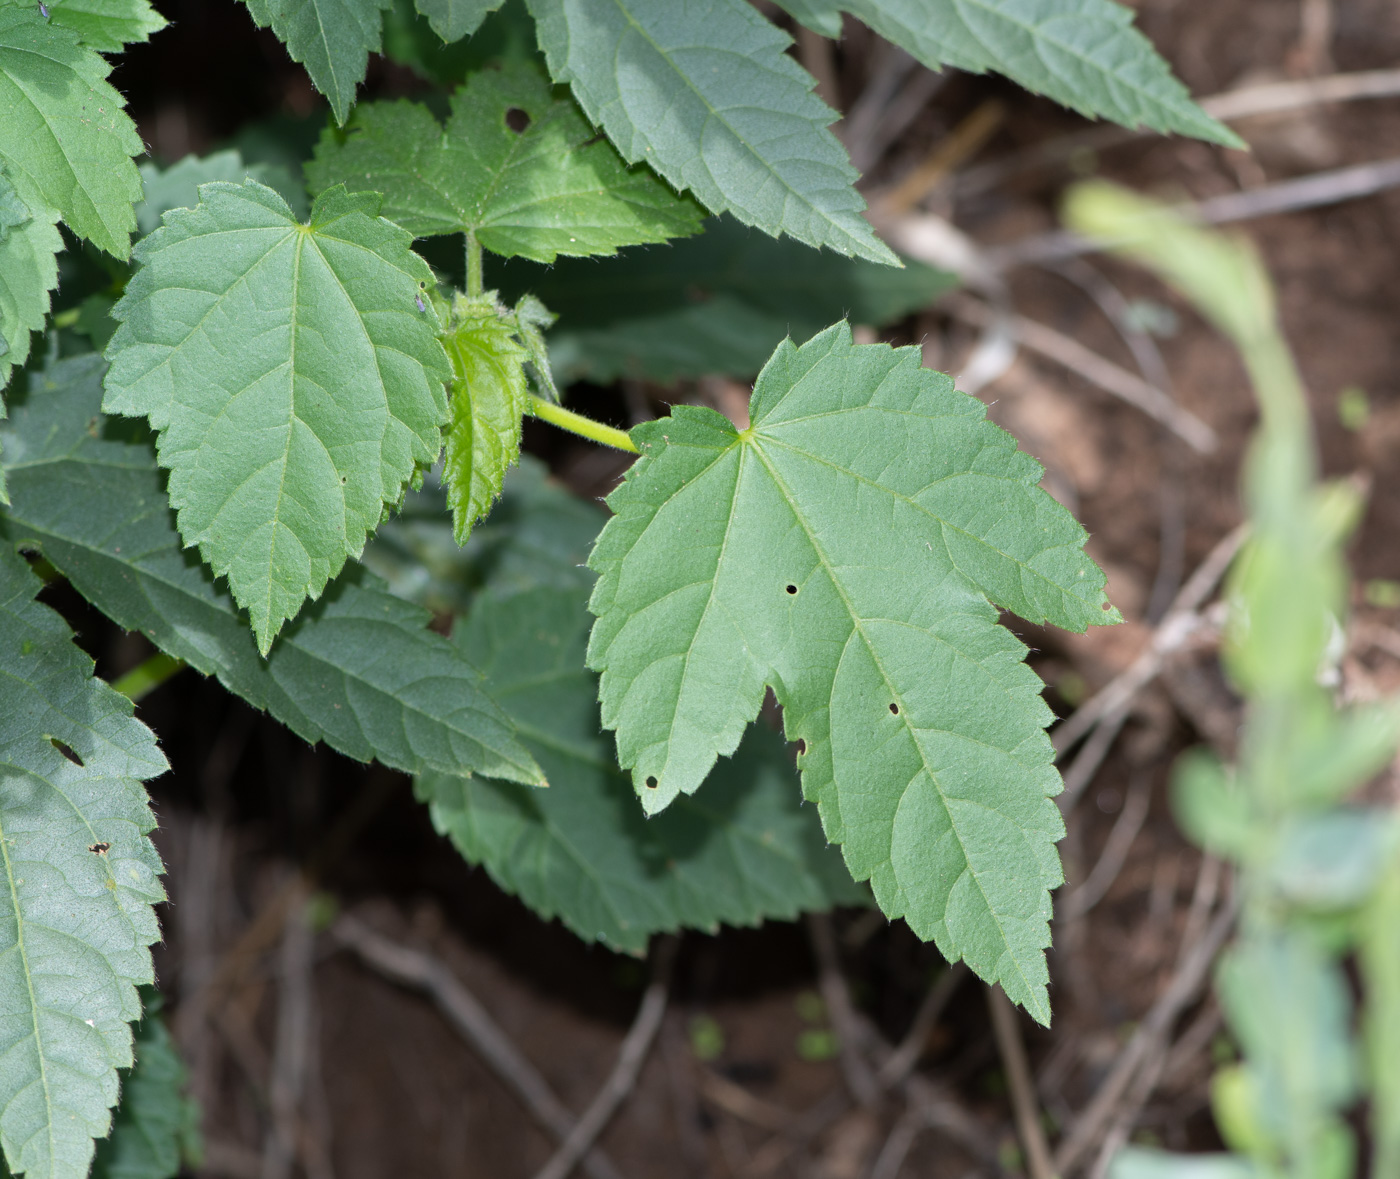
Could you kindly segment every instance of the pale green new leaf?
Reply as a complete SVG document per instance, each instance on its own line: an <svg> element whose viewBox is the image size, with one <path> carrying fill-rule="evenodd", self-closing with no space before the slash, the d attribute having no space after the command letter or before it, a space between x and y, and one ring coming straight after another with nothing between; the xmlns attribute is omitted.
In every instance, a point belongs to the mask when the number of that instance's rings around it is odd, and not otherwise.
<svg viewBox="0 0 1400 1179"><path fill-rule="evenodd" d="M465 544L473 524L487 513L500 493L506 472L518 460L522 419L527 403L527 384L523 366L528 355L514 335L514 325L497 314L494 296L469 302L460 298L444 341L453 371L451 386L451 420L446 437L443 473L454 523L454 537L458 545Z"/></svg>
<svg viewBox="0 0 1400 1179"><path fill-rule="evenodd" d="M147 0L55 0L48 8L52 24L71 29L78 34L84 44L100 52L120 52L126 44L147 42L151 35L165 27L168 22L153 9ZM8 0L15 4L26 4L30 0Z"/></svg>
<svg viewBox="0 0 1400 1179"><path fill-rule="evenodd" d="M385 194L383 214L420 237L469 231L493 253L551 263L559 255L613 254L619 246L662 241L698 231L702 211L690 200L679 197L645 167L629 168L606 141L602 142L571 100L558 96L533 62L515 61L498 70L481 70L454 94L445 128L424 106L404 100L361 106L343 132L327 129L306 172L313 192L340 182L352 190L372 190ZM509 119L529 124L514 130Z"/></svg>
<svg viewBox="0 0 1400 1179"><path fill-rule="evenodd" d="M1144 126L1163 132L1176 132L1235 147L1244 146L1238 137L1195 105L1148 40L1132 27L1132 11L1110 0L779 0L797 19L830 36L842 10L856 16L888 40L906 49L934 70L949 65L978 73L995 70L1033 92L1045 95L1086 115L1105 117L1131 128Z"/></svg>
<svg viewBox="0 0 1400 1179"><path fill-rule="evenodd" d="M387 505L397 503L416 469L437 459L447 408L443 382L450 374L431 307L419 298L433 273L410 248L410 234L378 216L378 196L333 189L321 194L303 226L275 191L252 181L204 185L198 209L167 212L164 226L139 242L135 254L141 264L111 315L122 323L107 349L106 412L147 416L158 431L160 462L171 470L169 489L184 540L199 551L248 613L264 655L281 627L359 551Z"/></svg>
<svg viewBox="0 0 1400 1179"><path fill-rule="evenodd" d="M144 235L158 228L165 213L174 208L194 208L199 202L199 186L212 181L239 183L250 177L278 191L298 217L305 217L309 210L304 189L283 165L245 164L239 152L230 148L204 157L189 155L164 170L148 162L139 167L146 198L135 209L139 232Z"/></svg>
<svg viewBox="0 0 1400 1179"><path fill-rule="evenodd" d="M43 328L50 305L50 292L58 282L57 254L63 248L62 237L55 223L56 215L46 210L33 214L10 183L5 171L0 168L0 391L7 383L12 367L22 365L28 357L31 333Z"/></svg>
<svg viewBox="0 0 1400 1179"><path fill-rule="evenodd" d="M393 0L245 0L253 20L261 27L270 27L283 43L292 59L304 65L313 83L327 99L338 122L343 124L351 111L356 90L365 77L369 53L380 51L384 10L392 6Z"/></svg>
<svg viewBox="0 0 1400 1179"><path fill-rule="evenodd" d="M568 589L538 589L506 598L484 594L453 637L489 678L491 692L503 704L549 777L551 789L539 792L504 783L426 776L418 782L418 794L429 803L434 823L470 861L484 865L495 881L545 918L556 917L581 937L639 953L651 934L685 927L713 930L721 923L752 926L767 918L793 918L802 911L863 902L864 896L824 840L814 809L801 807L801 790L779 737L756 730L698 798L686 798L649 820L638 805L625 775L615 765L611 741L599 731L596 680L583 666L588 624L586 585Z"/></svg>
<svg viewBox="0 0 1400 1179"><path fill-rule="evenodd" d="M159 1009L159 993L148 989L145 994L150 1005L135 1031L134 1066L123 1078L120 1103L115 1113L110 1137L98 1143L91 1179L173 1179L181 1170L183 1150L199 1110L184 1094L187 1073Z"/></svg>
<svg viewBox="0 0 1400 1179"><path fill-rule="evenodd" d="M586 380L604 384L623 376L669 382L683 376L724 375L752 379L785 337L806 338L841 317L879 328L928 305L957 282L953 276L910 260L902 270L811 249L788 239L775 240L727 217L710 220L701 235L658 249L632 250L607 263L565 260L547 270L520 262L491 268L490 275L511 298L526 290L537 294L560 319L548 339L555 372L563 382Z"/></svg>
<svg viewBox="0 0 1400 1179"><path fill-rule="evenodd" d="M31 211L54 209L73 232L121 259L128 256L130 235L135 226L133 204L143 196L139 175L131 158L146 150L125 110L121 95L106 81L110 66L93 50L81 44L75 32L44 21L36 5L0 6L0 163Z"/></svg>
<svg viewBox="0 0 1400 1179"><path fill-rule="evenodd" d="M500 8L504 0L416 0L416 8L428 21L434 31L445 42L455 42L474 33L489 14Z"/></svg>
<svg viewBox="0 0 1400 1179"><path fill-rule="evenodd" d="M515 739L509 720L483 689L480 675L445 639L427 629L428 613L390 594L378 578L354 564L284 634L265 661L259 658L251 635L228 593L180 543L147 431L140 424L101 417L101 358L91 355L65 360L32 377L30 395L16 402L12 421L0 431L13 492L11 511L0 515L0 538L37 547L97 609L221 683L257 708L266 710L308 742L324 741L339 752L365 762L373 758L405 772L481 773L536 785L543 780L539 768Z"/></svg>
<svg viewBox="0 0 1400 1179"><path fill-rule="evenodd" d="M1043 948L1049 943L1050 890L1062 881L1055 843L1064 830L1052 797L1062 789L1044 727L1051 715L1019 641L997 622L996 604L1029 620L1074 629L1117 619L1103 598L1104 575L1081 550L1086 536L1070 514L1036 486L1043 470L943 375L921 369L919 349L852 345L849 327L838 323L800 348L784 342L758 379L750 407L752 426L741 433L713 410L685 406L632 432L643 454L608 501L614 512L589 561L601 576L589 606L597 614L588 660L602 674L603 717L649 813L700 786L718 756L731 754L770 686L784 709L785 732L799 745L804 788L857 880L870 878L880 906L1021 1002L1042 1022L1049 1016Z"/></svg>
<svg viewBox="0 0 1400 1179"><path fill-rule="evenodd" d="M1370 1074L1371 1120L1376 1158L1375 1175L1400 1174L1400 934L1400 861L1393 862L1362 916L1360 959L1365 985L1364 1041Z"/></svg>
<svg viewBox="0 0 1400 1179"><path fill-rule="evenodd" d="M728 212L772 235L787 234L807 244L892 265L899 262L862 217L864 202L852 186L857 174L829 127L838 116L811 92L815 81L785 52L791 40L743 0L717 0L704 4L657 0L527 0L553 77L567 82L589 118L601 126L627 161L644 161L682 191L689 191L712 212Z"/></svg>
<svg viewBox="0 0 1400 1179"><path fill-rule="evenodd" d="M0 925L0 1141L9 1170L37 1179L86 1179L95 1138L106 1135L119 1090L117 1070L133 1063L131 1023L141 1016L137 985L153 981L150 945L160 937L153 906L163 900L160 860L146 834L156 825L141 783L168 768L152 733L133 717L131 703L91 675L92 661L72 642L72 634L57 614L34 599L41 583L10 545L0 545Z"/></svg>

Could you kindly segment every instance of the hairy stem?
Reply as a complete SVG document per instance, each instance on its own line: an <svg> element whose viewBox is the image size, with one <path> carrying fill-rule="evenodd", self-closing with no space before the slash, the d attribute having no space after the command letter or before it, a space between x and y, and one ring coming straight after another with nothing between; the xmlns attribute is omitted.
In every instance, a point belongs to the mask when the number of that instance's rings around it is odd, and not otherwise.
<svg viewBox="0 0 1400 1179"><path fill-rule="evenodd" d="M531 392L529 396L529 413L557 427L598 443L634 454L639 452L626 432L603 424L553 403Z"/></svg>
<svg viewBox="0 0 1400 1179"><path fill-rule="evenodd" d="M466 241L466 292L469 297L479 297L484 291L482 247L474 234L469 232L465 235Z"/></svg>

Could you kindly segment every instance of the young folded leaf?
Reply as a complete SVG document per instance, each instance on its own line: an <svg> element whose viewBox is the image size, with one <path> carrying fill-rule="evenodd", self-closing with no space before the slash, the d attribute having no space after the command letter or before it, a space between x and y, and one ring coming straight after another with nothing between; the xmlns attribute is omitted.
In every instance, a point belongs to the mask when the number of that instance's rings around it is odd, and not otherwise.
<svg viewBox="0 0 1400 1179"><path fill-rule="evenodd" d="M578 935L628 952L642 952L652 934L686 927L712 931L721 923L752 926L767 918L792 918L805 911L863 902L867 894L852 881L835 850L826 846L814 808L804 808L791 762L776 733L756 729L698 799L684 798L663 814L647 820L614 760L611 740L599 732L596 678L582 664L587 635L586 583L570 588L540 588L506 597L485 593L454 632L454 640L488 677L491 692L505 706L552 782L546 792L495 782L427 775L418 780L417 793L429 803L434 823L471 862L484 864L493 879L545 918L557 917Z"/></svg>
<svg viewBox="0 0 1400 1179"><path fill-rule="evenodd" d="M0 162L31 212L53 209L74 233L119 258L126 258L135 221L132 205L142 197L140 178L132 158L146 151L120 95L106 80L111 67L93 50L81 44L77 33L45 20L35 4L0 6Z"/></svg>
<svg viewBox="0 0 1400 1179"><path fill-rule="evenodd" d="M364 80L369 53L381 50L383 10L390 8L394 0L244 0L255 23L261 27L271 27L294 60L303 64L316 88L327 98L338 123L343 124L350 113L357 87Z"/></svg>
<svg viewBox="0 0 1400 1179"><path fill-rule="evenodd" d="M1105 117L1131 128L1145 126L1164 133L1175 132L1235 147L1244 146L1236 135L1196 105L1148 40L1132 27L1132 10L1106 0L875 0L778 0L794 17L826 36L840 35L840 12L850 13L936 71L946 65L978 73L994 71L1086 115Z"/></svg>
<svg viewBox="0 0 1400 1179"><path fill-rule="evenodd" d="M352 563L262 660L229 592L182 550L148 432L139 422L104 419L100 414L102 361L92 354L59 361L32 376L29 396L18 398L12 421L1 430L14 493L11 511L0 514L0 544L37 546L86 598L115 622L207 674L311 743L320 741L361 762L373 759L405 772L480 773L538 786L544 775L515 737L508 718L483 689L480 673L445 639L428 628L427 612L395 596L371 572Z"/></svg>
<svg viewBox="0 0 1400 1179"><path fill-rule="evenodd" d="M703 4L658 0L527 0L553 78L568 84L589 118L600 125L628 162L644 161L681 191L688 191L714 213L728 212L774 236L785 233L807 244L896 266L900 263L861 216L866 204L853 187L857 174L829 126L839 116L813 93L814 81L786 52L791 40L744 0L716 0Z"/></svg>
<svg viewBox="0 0 1400 1179"><path fill-rule="evenodd" d="M350 189L384 193L383 214L418 236L468 232L491 252L551 263L558 256L612 255L621 246L657 242L698 232L703 211L691 200L677 195L645 167L629 168L608 143L600 139L569 97L559 97L534 63L518 61L474 74L454 95L445 127L422 105L403 100L360 106L345 131L326 130L306 171L313 192L342 181Z"/></svg>
<svg viewBox="0 0 1400 1179"><path fill-rule="evenodd" d="M164 900L159 857L146 834L156 825L142 783L168 768L152 733L132 716L132 704L92 675L92 664L58 615L34 599L41 583L10 545L0 545L0 844L5 886L0 892L0 1142L9 1171L47 1179L87 1179L94 1139L106 1135L118 1094L118 1069L132 1065L132 1023L142 1015L137 986L153 980L150 945L160 937L153 906Z"/></svg>
<svg viewBox="0 0 1400 1179"><path fill-rule="evenodd" d="M453 371L451 386L451 420L446 439L443 475L454 520L454 536L458 545L465 544L473 524L487 513L501 491L505 473L518 460L523 416L527 405L527 384L523 366L528 354L516 338L514 323L498 314L494 294L474 300L458 297L444 341Z"/></svg>
<svg viewBox="0 0 1400 1179"><path fill-rule="evenodd" d="M732 753L770 686L784 709L785 731L799 746L804 788L857 880L870 878L882 909L1004 989L1043 1022L1049 1016L1043 948L1049 943L1050 890L1062 881L1054 844L1064 830L1052 797L1062 789L1044 727L1051 717L1021 643L997 622L996 604L1028 620L1073 629L1119 620L1103 597L1104 575L1082 550L1086 535L1069 513L1036 486L1043 470L943 375L921 369L919 349L853 345L843 322L800 347L781 345L754 386L750 427L741 432L712 410L684 406L632 432L642 454L608 502L614 512L589 561L601 576L589 606L596 615L588 662L602 673L603 721L617 732L619 756L650 813L697 789L718 756Z"/></svg>
<svg viewBox="0 0 1400 1179"><path fill-rule="evenodd" d="M122 324L107 348L106 412L147 416L158 433L160 462L171 470L169 492L186 545L194 545L248 613L264 656L281 627L344 566L420 467L436 461L448 408L443 383L450 374L433 309L420 298L433 273L410 248L410 234L378 216L379 197L332 188L316 199L308 225L299 223L279 194L257 182L204 184L198 209L167 212L164 226L141 241L135 253L140 266L111 315Z"/></svg>

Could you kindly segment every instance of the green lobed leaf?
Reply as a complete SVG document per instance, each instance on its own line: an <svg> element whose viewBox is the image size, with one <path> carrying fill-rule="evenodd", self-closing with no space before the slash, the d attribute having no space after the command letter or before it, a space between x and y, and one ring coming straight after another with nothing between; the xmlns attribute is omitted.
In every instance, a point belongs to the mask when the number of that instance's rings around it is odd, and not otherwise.
<svg viewBox="0 0 1400 1179"><path fill-rule="evenodd" d="M504 0L416 0L416 8L429 22L433 30L445 42L454 42L475 33L487 16L501 7Z"/></svg>
<svg viewBox="0 0 1400 1179"><path fill-rule="evenodd" d="M518 460L522 419L527 403L527 385L523 366L527 352L516 339L514 325L499 315L493 295L470 301L459 296L444 341L453 372L451 387L451 421L446 438L443 474L453 515L454 539L458 545L465 544L474 523L488 512L501 491L506 471Z"/></svg>
<svg viewBox="0 0 1400 1179"><path fill-rule="evenodd" d="M323 741L346 756L411 772L480 773L538 785L543 779L538 767L516 740L508 718L483 690L480 675L444 638L427 629L427 613L389 593L378 577L353 564L285 634L263 661L230 596L180 543L147 431L138 423L101 417L101 358L89 355L58 362L31 379L30 396L17 402L12 420L1 432L14 505L0 520L0 536L37 547L90 602L126 629L141 632L155 645L219 680L258 709L266 710L308 742Z"/></svg>
<svg viewBox="0 0 1400 1179"><path fill-rule="evenodd" d="M859 323L881 327L925 306L956 284L954 276L908 260L903 270L813 250L791 240L770 238L726 217L709 220L703 234L665 248L626 251L613 262L563 261L546 270L523 263L494 266L490 274L510 297L532 290L561 318L548 340L555 373L564 382L583 380L605 383L621 377L642 377L669 383L680 377L715 374L752 379L784 337L806 338L843 316Z"/></svg>
<svg viewBox="0 0 1400 1179"><path fill-rule="evenodd" d="M1022 1003L1043 1023L1049 1015L1043 948L1049 943L1050 890L1063 880L1054 844L1064 830L1052 797L1062 789L1044 726L1052 718L1019 640L998 624L994 603L1029 620L1078 630L1117 619L1103 595L1104 575L1082 551L1086 535L1069 513L1036 486L1043 470L943 375L921 369L919 349L853 345L843 322L800 347L783 343L758 379L750 406L752 426L741 433L712 410L685 406L632 432L642 454L608 502L614 512L589 561L601 576L589 606L596 615L588 662L602 673L603 717L649 813L698 788L717 758L732 752L771 686L784 710L785 731L799 746L804 788L856 879L870 879L881 907Z"/></svg>
<svg viewBox="0 0 1400 1179"><path fill-rule="evenodd" d="M545 918L558 917L579 936L625 951L641 952L651 934L685 927L713 930L721 923L747 925L865 899L833 849L826 847L815 812L802 808L800 790L781 740L771 732L755 731L698 800L689 798L648 821L616 764L610 739L599 732L596 680L583 666L588 626L586 584L571 588L540 588L506 597L485 593L454 634L454 640L483 672L552 782L549 791L539 791L477 779L420 778L416 789L429 804L434 823L472 863L483 864L496 882Z"/></svg>
<svg viewBox="0 0 1400 1179"><path fill-rule="evenodd" d="M135 1032L134 1065L123 1079L121 1097L108 1139L98 1142L91 1179L172 1179L181 1172L183 1151L198 1113L195 1103L184 1095L186 1070L159 1009L159 992L147 991L148 1007Z"/></svg>
<svg viewBox="0 0 1400 1179"><path fill-rule="evenodd" d="M0 898L0 1144L11 1172L37 1179L86 1179L95 1138L106 1135L118 1094L118 1069L132 1064L131 1024L142 1013L136 986L153 981L150 945L160 937L153 906L164 900L159 857L146 834L156 825L141 783L168 768L152 733L134 717L131 703L92 675L92 661L73 644L71 632L55 612L34 600L41 583L10 545L0 545L0 863L5 876Z"/></svg>
<svg viewBox="0 0 1400 1179"><path fill-rule="evenodd" d="M122 323L107 349L106 412L147 416L159 434L159 459L171 472L169 491L186 544L195 546L249 614L263 655L282 626L344 566L417 470L436 460L448 409L442 382L450 375L432 310L420 297L433 273L410 248L410 234L378 216L378 196L332 189L318 196L305 226L274 191L250 179L241 185L215 182L201 187L199 208L167 212L164 225L137 245L138 269L111 315Z"/></svg>
<svg viewBox="0 0 1400 1179"><path fill-rule="evenodd" d="M213 181L240 183L249 176L276 190L300 219L310 212L304 189L285 167L260 163L246 164L237 150L228 149L203 157L189 155L164 170L148 162L139 167L146 198L135 209L139 233L146 235L158 228L165 213L176 208L193 208L199 201L199 185Z"/></svg>
<svg viewBox="0 0 1400 1179"><path fill-rule="evenodd" d="M419 237L468 231L493 253L550 262L563 255L613 254L619 246L662 241L698 231L701 213L691 200L679 197L645 167L628 168L609 143L600 140L570 98L556 97L544 74L530 61L513 61L502 69L477 72L454 94L445 128L423 105L402 100L361 106L343 132L327 129L306 172L313 192L335 184L385 193L384 214Z"/></svg>
<svg viewBox="0 0 1400 1179"><path fill-rule="evenodd" d="M807 244L896 266L898 261L861 216L865 203L852 186L857 174L829 127L838 115L812 93L814 80L785 52L791 40L743 0L677 4L674 0L527 0L553 78L568 83L589 119L601 126L627 161L644 161L681 191L688 191L715 214L727 211L772 235L787 234Z"/></svg>
<svg viewBox="0 0 1400 1179"><path fill-rule="evenodd" d="M43 328L50 306L50 293L58 281L57 253L63 248L62 237L55 223L56 215L44 209L33 215L10 182L4 170L0 168L0 391L4 388L13 367L23 365L29 354L31 333Z"/></svg>
<svg viewBox="0 0 1400 1179"><path fill-rule="evenodd" d="M36 5L0 6L0 162L31 212L53 208L74 233L119 258L128 257L130 235L135 226L132 205L142 197L140 179L132 158L145 150L120 95L106 80L110 67L94 50L79 43L78 33L44 21Z"/></svg>
<svg viewBox="0 0 1400 1179"><path fill-rule="evenodd" d="M365 77L369 53L380 51L384 10L390 7L394 0L244 0L256 25L270 27L284 44L293 60L303 64L316 88L326 97L338 122L343 124L351 111L356 90Z"/></svg>
<svg viewBox="0 0 1400 1179"><path fill-rule="evenodd" d="M839 29L839 12L849 12L935 70L947 64L976 73L997 71L1031 91L1049 97L1085 115L1105 117L1131 128L1145 126L1161 132L1177 132L1234 147L1245 146L1233 132L1198 108L1147 39L1132 27L1133 11L1109 0L778 0L800 21L829 36Z"/></svg>
<svg viewBox="0 0 1400 1179"><path fill-rule="evenodd" d="M50 23L77 32L84 44L100 52L120 52L127 44L147 42L151 35L167 26L168 22L152 8L148 0L56 0L48 6ZM25 4L30 0L8 0L16 5Z"/></svg>

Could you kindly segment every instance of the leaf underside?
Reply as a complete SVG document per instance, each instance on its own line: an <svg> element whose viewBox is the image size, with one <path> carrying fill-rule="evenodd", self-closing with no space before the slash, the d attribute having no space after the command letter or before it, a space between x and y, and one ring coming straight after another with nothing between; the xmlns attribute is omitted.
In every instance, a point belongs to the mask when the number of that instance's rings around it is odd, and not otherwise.
<svg viewBox="0 0 1400 1179"><path fill-rule="evenodd" d="M95 1139L106 1134L118 1095L118 1069L132 1064L130 1023L141 1016L137 986L152 981L150 946L160 936L153 906L164 899L159 858L146 834L155 826L142 783L168 768L152 733L132 715L132 704L91 674L92 661L73 644L71 633L56 613L33 599L41 584L10 545L0 545L0 933L0 1141L10 1171L39 1179L86 1179Z"/></svg>
<svg viewBox="0 0 1400 1179"><path fill-rule="evenodd" d="M678 196L645 167L628 167L608 142L600 140L570 98L554 96L552 86L533 63L521 61L474 74L454 95L445 127L422 105L402 100L358 107L345 133L326 130L306 171L312 191L342 182L351 190L373 190L385 194L383 214L419 237L470 231L491 252L551 263L558 255L613 254L619 246L662 241L698 231L701 211L691 200Z"/></svg>
<svg viewBox="0 0 1400 1179"><path fill-rule="evenodd" d="M785 51L792 41L744 0L714 0L706 4L677 3L672 0L527 0L553 78L568 84L591 121L601 126L626 160L646 163L680 190L689 192L714 213L728 212L772 235L786 234L809 244L895 266L899 262L861 216L865 203L852 186L857 174L829 126L838 116L811 92L815 82Z"/></svg>
<svg viewBox="0 0 1400 1179"><path fill-rule="evenodd" d="M9 514L0 514L0 536L8 543L33 544L105 615L219 681L258 709L264 709L310 743L321 741L362 762L373 758L404 772L480 773L532 784L544 780L539 768L515 738L509 720L483 689L479 673L444 638L427 629L428 613L396 597L370 572L354 564L286 632L264 661L229 594L180 543L147 431L139 423L101 417L102 362L91 355L61 361L31 378L31 395L17 402L11 421L0 430L13 494Z"/></svg>
<svg viewBox="0 0 1400 1179"><path fill-rule="evenodd" d="M384 505L397 503L415 470L436 460L447 409L443 381L450 375L431 308L421 309L420 290L434 279L428 266L411 251L409 234L377 215L378 197L332 189L317 198L307 227L298 222L278 193L250 179L241 185L215 182L201 187L199 208L167 212L164 225L139 243L135 254L141 265L111 315L122 324L107 348L106 412L147 416L159 434L158 449L182 535L228 583L235 599L248 611L262 653L308 597L317 597L380 520Z"/></svg>
<svg viewBox="0 0 1400 1179"><path fill-rule="evenodd" d="M106 81L110 67L94 50L80 44L77 32L45 21L34 4L0 7L0 164L31 211L41 220L50 208L79 236L119 258L126 258L135 221L132 206L143 194L133 158L145 150L135 126L125 112L121 95Z"/></svg>
<svg viewBox="0 0 1400 1179"><path fill-rule="evenodd" d="M589 606L596 615L589 664L600 672L604 725L617 731L618 753L650 813L697 789L719 755L731 754L770 686L784 710L785 732L799 746L804 788L857 880L869 878L882 909L1004 989L1042 1021L1049 1019L1045 964L1051 889L1062 881L1055 843L1064 830L1052 797L1062 789L1044 727L1051 717L1021 643L997 622L996 604L1029 620L1081 631L1092 623L1118 620L1103 596L1104 575L1082 551L1086 535L1069 513L1036 486L1043 470L943 375L921 369L919 349L853 345L848 326L838 323L800 348L782 344L757 381L744 434L711 410L685 406L632 432L643 454L608 501L614 512L589 561L601 576Z"/></svg>
<svg viewBox="0 0 1400 1179"><path fill-rule="evenodd" d="M1232 132L1197 106L1149 41L1133 28L1133 11L1108 0L812 0L778 0L797 18L828 37L840 33L840 12L849 12L936 71L946 64L977 73L995 71L1086 116L1105 117L1130 128L1147 127L1164 133L1175 132L1235 147L1245 146Z"/></svg>
<svg viewBox="0 0 1400 1179"><path fill-rule="evenodd" d="M744 925L865 900L833 849L826 847L815 812L800 806L800 790L781 740L773 732L754 731L698 798L683 798L663 814L647 820L613 757L612 742L599 732L595 678L582 666L588 626L586 582L570 588L540 588L507 597L484 594L453 636L489 679L492 693L506 708L551 780L549 791L534 791L504 783L425 776L418 782L418 794L429 802L434 823L471 862L484 864L495 881L545 918L557 917L580 936L624 951L641 952L651 934L687 927L712 931L721 923Z"/></svg>
<svg viewBox="0 0 1400 1179"><path fill-rule="evenodd" d="M292 58L303 65L317 89L327 98L338 123L344 124L350 112L358 85L364 80L369 54L381 50L383 11L392 6L393 0L244 0L256 25L270 27L284 44Z"/></svg>
<svg viewBox="0 0 1400 1179"><path fill-rule="evenodd" d="M504 0L416 0L416 7L419 13L427 19L434 32L445 42L449 43L457 41L474 33L489 14L500 8Z"/></svg>

